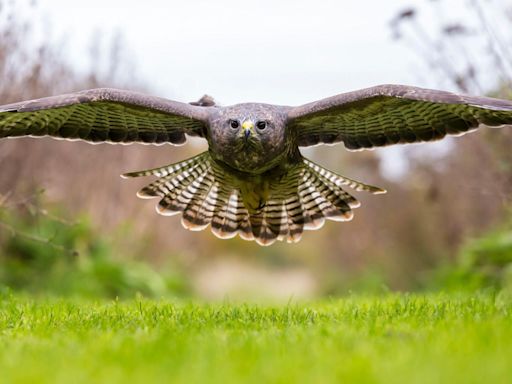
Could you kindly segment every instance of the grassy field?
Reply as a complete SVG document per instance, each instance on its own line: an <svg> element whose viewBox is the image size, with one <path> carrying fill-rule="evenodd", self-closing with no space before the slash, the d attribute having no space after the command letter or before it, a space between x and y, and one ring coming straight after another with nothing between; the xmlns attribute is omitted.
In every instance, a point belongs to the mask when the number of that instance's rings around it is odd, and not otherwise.
<svg viewBox="0 0 512 384"><path fill-rule="evenodd" d="M304 382L311 383L347 382L388 383L510 383L512 376L512 299L503 295L450 296L446 295L408 295L392 294L380 297L350 297L328 301L270 306L231 304L176 303L141 299L123 302L94 302L64 299L37 299L4 294L0 299L0 382L5 383L25 382L30 383L154 382L221 383L235 382L276 383Z"/></svg>

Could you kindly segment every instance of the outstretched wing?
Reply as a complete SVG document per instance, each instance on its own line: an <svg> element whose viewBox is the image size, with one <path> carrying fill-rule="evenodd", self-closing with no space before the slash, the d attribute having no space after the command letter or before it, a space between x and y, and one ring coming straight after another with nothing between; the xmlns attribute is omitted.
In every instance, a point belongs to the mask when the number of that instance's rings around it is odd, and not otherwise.
<svg viewBox="0 0 512 384"><path fill-rule="evenodd" d="M447 135L461 134L476 128L481 124L492 126L512 124L512 102L493 98L464 96L446 92L399 85L383 85L331 97L290 109L288 116L290 130L297 138L299 146L307 146L322 143L333 143L342 141L347 148L353 150L403 143L408 143L437 140Z"/></svg>
<svg viewBox="0 0 512 384"><path fill-rule="evenodd" d="M0 106L0 138L22 136L49 136L68 139L80 139L93 142L116 142L128 143L132 142L180 144L186 142L185 134L204 137L208 115L208 108L196 106L133 92L106 88L99 88L68 94L38 99Z"/></svg>

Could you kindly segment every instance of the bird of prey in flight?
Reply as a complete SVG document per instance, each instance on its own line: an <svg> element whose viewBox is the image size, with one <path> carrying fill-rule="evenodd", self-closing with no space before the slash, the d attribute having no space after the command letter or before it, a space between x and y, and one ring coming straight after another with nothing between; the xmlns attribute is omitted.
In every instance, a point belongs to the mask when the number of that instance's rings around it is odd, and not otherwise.
<svg viewBox="0 0 512 384"><path fill-rule="evenodd" d="M127 173L124 177L153 176L159 177L137 194L143 198L158 198L157 212L163 215L174 215L182 212L182 226L191 230L201 230L210 225L213 233L221 238L241 237L266 246L279 239L297 243L305 229L319 229L325 220L346 221L353 217L352 209L360 204L345 188L377 194L386 191L334 173L302 156L299 147L342 142L348 150L359 150L389 145L438 140L448 135L460 135L484 125L493 127L512 124L512 102L493 98L464 96L442 91L399 85L383 85L337 95L295 107L258 103L245 103L228 106L217 106L209 96L188 104L129 91L101 88L0 106L0 137L43 136L93 142L165 144L183 144L187 135L201 137L208 141L208 150L184 161L149 170Z"/></svg>

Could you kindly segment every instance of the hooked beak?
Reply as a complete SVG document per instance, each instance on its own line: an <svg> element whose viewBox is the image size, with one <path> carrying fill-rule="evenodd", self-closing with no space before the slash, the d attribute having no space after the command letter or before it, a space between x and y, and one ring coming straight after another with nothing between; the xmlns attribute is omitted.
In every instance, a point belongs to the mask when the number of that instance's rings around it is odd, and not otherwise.
<svg viewBox="0 0 512 384"><path fill-rule="evenodd" d="M254 128L254 123L252 122L253 121L247 120L242 123L243 133L246 140L248 139L252 132Z"/></svg>

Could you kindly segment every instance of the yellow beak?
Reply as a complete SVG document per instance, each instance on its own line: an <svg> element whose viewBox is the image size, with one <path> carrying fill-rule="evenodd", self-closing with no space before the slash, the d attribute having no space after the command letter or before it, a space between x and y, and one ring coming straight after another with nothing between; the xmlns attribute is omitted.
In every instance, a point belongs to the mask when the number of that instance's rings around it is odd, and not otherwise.
<svg viewBox="0 0 512 384"><path fill-rule="evenodd" d="M245 140L248 140L251 135L253 132L254 127L254 123L250 120L247 120L242 123L243 133Z"/></svg>
<svg viewBox="0 0 512 384"><path fill-rule="evenodd" d="M247 120L242 123L242 128L245 130L252 130L254 128L254 124L251 120Z"/></svg>

